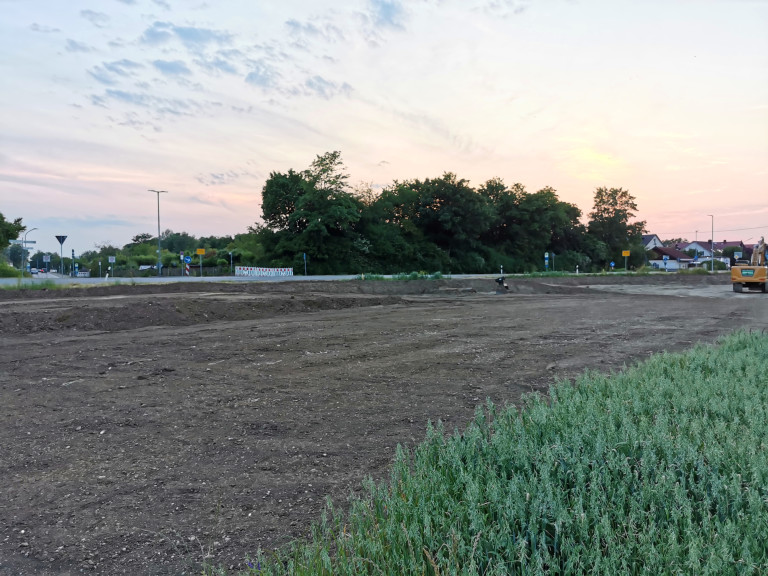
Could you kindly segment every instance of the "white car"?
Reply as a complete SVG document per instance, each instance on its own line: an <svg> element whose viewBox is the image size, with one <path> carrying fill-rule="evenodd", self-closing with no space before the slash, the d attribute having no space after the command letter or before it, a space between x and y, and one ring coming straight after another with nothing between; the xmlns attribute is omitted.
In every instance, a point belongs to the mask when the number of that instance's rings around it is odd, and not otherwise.
<svg viewBox="0 0 768 576"><path fill-rule="evenodd" d="M30 271L31 274L38 274L38 269L36 268L31 268Z"/></svg>

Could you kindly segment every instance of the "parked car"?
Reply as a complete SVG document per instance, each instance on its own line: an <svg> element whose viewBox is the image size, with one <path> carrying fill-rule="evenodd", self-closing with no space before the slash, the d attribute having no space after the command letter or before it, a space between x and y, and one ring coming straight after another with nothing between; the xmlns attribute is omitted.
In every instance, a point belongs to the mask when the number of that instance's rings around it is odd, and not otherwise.
<svg viewBox="0 0 768 576"><path fill-rule="evenodd" d="M36 268L31 268L30 271L31 274L38 274L38 269Z"/></svg>

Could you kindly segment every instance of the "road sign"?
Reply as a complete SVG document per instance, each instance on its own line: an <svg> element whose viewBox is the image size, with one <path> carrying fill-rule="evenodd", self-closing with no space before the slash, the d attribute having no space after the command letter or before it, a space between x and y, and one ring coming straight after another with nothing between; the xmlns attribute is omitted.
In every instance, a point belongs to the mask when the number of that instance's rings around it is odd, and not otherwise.
<svg viewBox="0 0 768 576"><path fill-rule="evenodd" d="M115 263L116 261L116 257L114 256L108 256L108 262L111 263Z"/></svg>
<svg viewBox="0 0 768 576"><path fill-rule="evenodd" d="M664 261L668 261L669 260L669 256L668 255L664 255L663 258Z"/></svg>
<svg viewBox="0 0 768 576"><path fill-rule="evenodd" d="M203 248L199 248L196 250L196 254L199 255L205 255L205 249Z"/></svg>
<svg viewBox="0 0 768 576"><path fill-rule="evenodd" d="M192 260L191 256L185 256L184 258L184 262L187 264L191 263Z"/></svg>
<svg viewBox="0 0 768 576"><path fill-rule="evenodd" d="M623 250L622 252L622 256L625 257L629 257L630 255L630 250Z"/></svg>
<svg viewBox="0 0 768 576"><path fill-rule="evenodd" d="M67 238L67 236L65 235L59 235L55 236L61 245L63 245L63 244Z"/></svg>
<svg viewBox="0 0 768 576"><path fill-rule="evenodd" d="M50 255L43 255L43 262L46 263L50 263L51 259Z"/></svg>

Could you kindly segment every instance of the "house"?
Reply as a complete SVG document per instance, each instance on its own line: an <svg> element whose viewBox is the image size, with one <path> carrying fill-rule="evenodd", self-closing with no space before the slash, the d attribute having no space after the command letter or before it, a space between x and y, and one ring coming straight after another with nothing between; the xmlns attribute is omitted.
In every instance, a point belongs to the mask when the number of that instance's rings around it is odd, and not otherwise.
<svg viewBox="0 0 768 576"><path fill-rule="evenodd" d="M674 271L686 269L690 266L693 261L693 257L682 251L675 248L662 246L653 248L649 251L654 257L649 257L649 264L654 268L667 271Z"/></svg>
<svg viewBox="0 0 768 576"><path fill-rule="evenodd" d="M642 242L644 247L646 251L650 250L655 247L663 247L663 243L659 237L655 234L649 234L647 235L642 235Z"/></svg>
<svg viewBox="0 0 768 576"><path fill-rule="evenodd" d="M711 256L711 249L709 243L694 241L696 242L682 243L675 244L675 249L683 252L692 251L695 253L694 257L700 259L705 258L709 259Z"/></svg>

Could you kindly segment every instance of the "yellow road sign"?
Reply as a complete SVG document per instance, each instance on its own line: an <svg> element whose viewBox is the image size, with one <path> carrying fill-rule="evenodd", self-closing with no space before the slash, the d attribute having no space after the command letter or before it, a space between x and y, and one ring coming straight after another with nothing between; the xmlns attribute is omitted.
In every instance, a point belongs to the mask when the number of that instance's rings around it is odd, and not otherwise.
<svg viewBox="0 0 768 576"><path fill-rule="evenodd" d="M203 248L199 248L197 249L196 250L196 254L199 255L205 255L205 249Z"/></svg>
<svg viewBox="0 0 768 576"><path fill-rule="evenodd" d="M630 256L630 250L626 250L622 251L622 257L626 257Z"/></svg>

